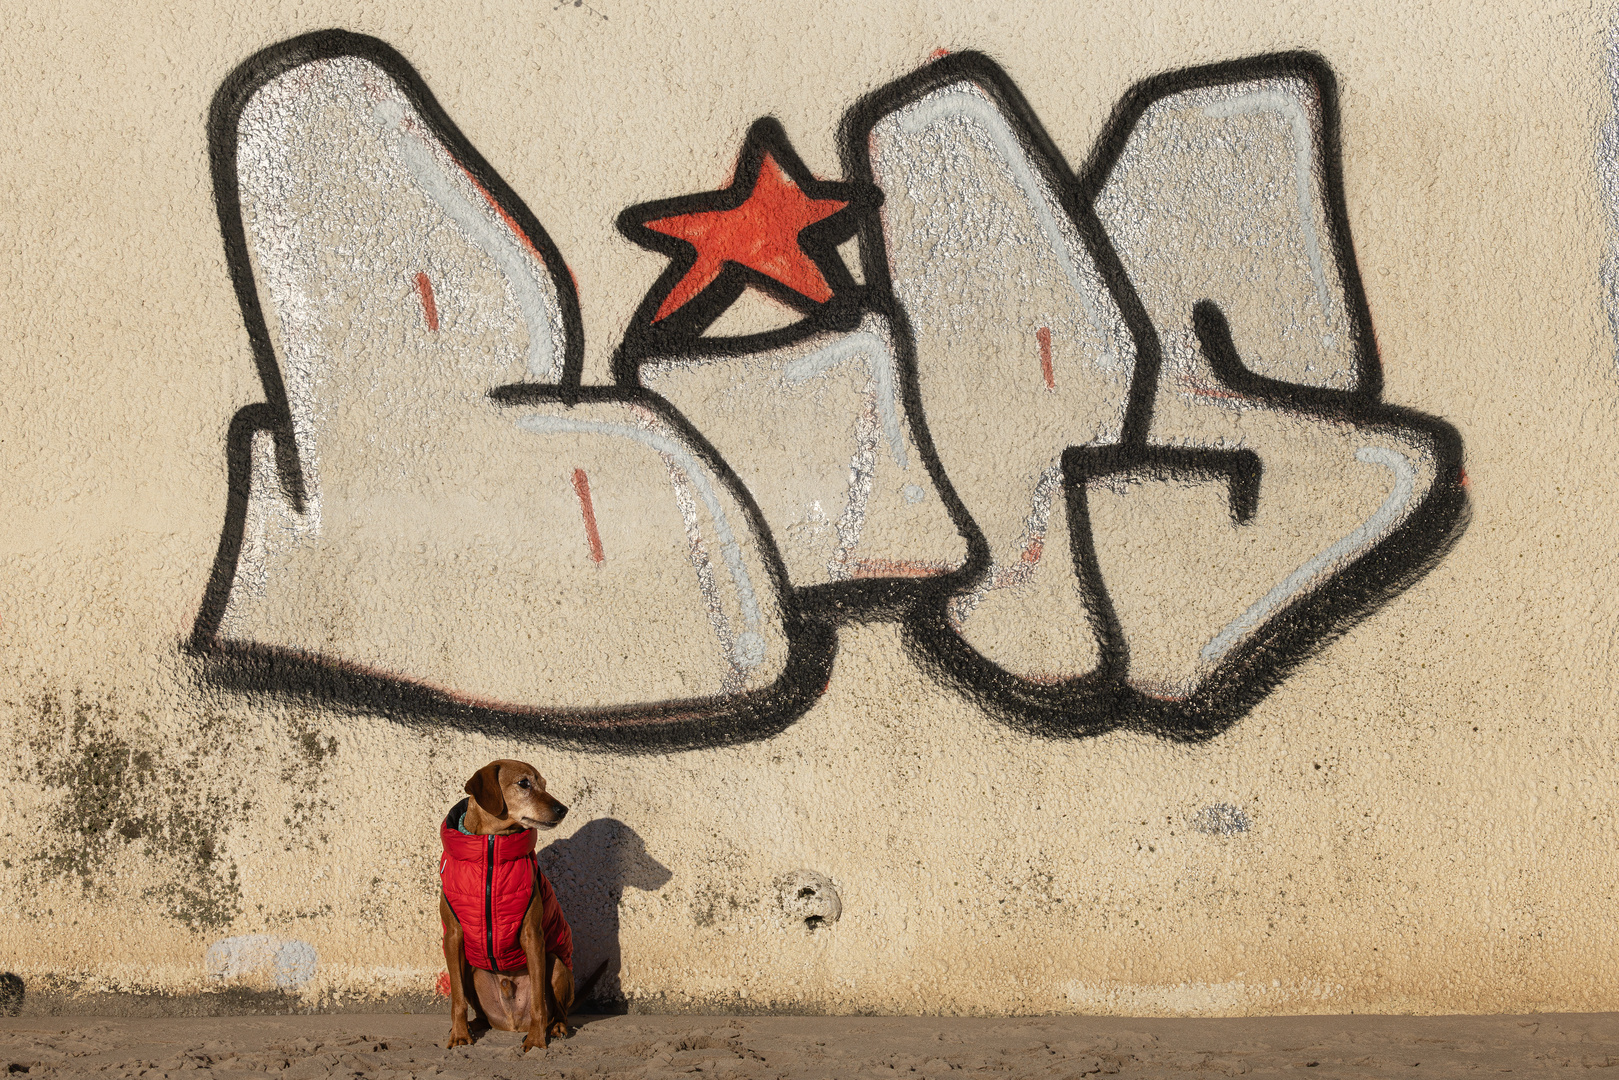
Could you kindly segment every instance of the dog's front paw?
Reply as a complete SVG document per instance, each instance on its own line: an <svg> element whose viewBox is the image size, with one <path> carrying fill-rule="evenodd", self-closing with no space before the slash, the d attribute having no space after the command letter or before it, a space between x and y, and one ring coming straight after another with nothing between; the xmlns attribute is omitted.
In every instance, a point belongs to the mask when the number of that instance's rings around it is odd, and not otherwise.
<svg viewBox="0 0 1619 1080"><path fill-rule="evenodd" d="M469 1030L465 1025L453 1026L446 1044L446 1049L467 1045L471 1045L472 1041Z"/></svg>
<svg viewBox="0 0 1619 1080"><path fill-rule="evenodd" d="M565 1021L559 1021L552 1024L548 1031L548 1038L553 1039L565 1039L571 1037L572 1031L567 1025Z"/></svg>
<svg viewBox="0 0 1619 1080"><path fill-rule="evenodd" d="M549 1033L542 1030L538 1031L531 1029L526 1037L522 1046L522 1051L525 1055L529 1051L536 1048L547 1049L549 1042Z"/></svg>

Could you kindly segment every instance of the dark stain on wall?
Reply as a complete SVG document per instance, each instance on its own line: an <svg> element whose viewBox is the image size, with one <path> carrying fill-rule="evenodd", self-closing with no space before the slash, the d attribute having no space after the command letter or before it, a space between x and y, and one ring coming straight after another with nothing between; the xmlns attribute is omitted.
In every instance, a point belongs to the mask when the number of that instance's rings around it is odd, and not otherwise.
<svg viewBox="0 0 1619 1080"><path fill-rule="evenodd" d="M120 857L134 853L168 868L165 882L145 888L143 898L159 901L158 910L175 921L198 929L226 927L242 910L237 866L223 851L223 835L229 824L245 815L251 806L217 785L197 782L201 754L222 750L224 720L206 717L199 723L198 742L164 749L162 739L140 740L133 733L155 727L144 712L124 721L112 704L75 693L68 695L43 694L29 702L36 716L28 742L38 769L32 777L15 765L13 780L36 783L51 793L56 810L43 824L39 848L29 859L42 885L69 880L94 899L109 898L107 883Z"/></svg>
<svg viewBox="0 0 1619 1080"><path fill-rule="evenodd" d="M26 732L24 751L11 763L11 782L43 791L51 810L38 816L34 850L17 858L22 903L59 893L63 883L75 884L86 898L101 903L131 899L131 883L117 879L130 866L144 867L139 895L158 913L193 930L210 931L229 926L244 911L239 871L227 848L228 833L261 807L254 777L277 778L293 798L285 819L284 849L308 848L329 839L323 830L333 808L322 793L339 741L297 715L287 718L284 739L265 740L241 718L218 712L188 719L181 734L169 730L146 712L120 710L116 698L45 689L12 704L24 710L17 728Z"/></svg>

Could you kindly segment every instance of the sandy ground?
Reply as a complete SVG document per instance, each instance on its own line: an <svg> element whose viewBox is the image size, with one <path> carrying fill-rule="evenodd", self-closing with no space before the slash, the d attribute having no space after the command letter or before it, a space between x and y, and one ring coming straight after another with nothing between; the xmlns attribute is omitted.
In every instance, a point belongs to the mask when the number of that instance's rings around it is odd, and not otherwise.
<svg viewBox="0 0 1619 1080"><path fill-rule="evenodd" d="M1064 1080L1081 1076L1161 1077L1302 1075L1312 1077L1441 1077L1500 1073L1569 1075L1564 1070L1619 1069L1619 1014L1506 1017L1347 1017L1184 1020L610 1016L577 1018L574 1037L522 1057L519 1034L488 1033L470 1048L442 1049L448 1016L394 1014L162 1019L72 1017L0 1019L0 1069L33 1077L240 1077L268 1072L292 1080L327 1076L380 1078L429 1077L665 1077L689 1074L744 1078L919 1078L983 1076Z"/></svg>

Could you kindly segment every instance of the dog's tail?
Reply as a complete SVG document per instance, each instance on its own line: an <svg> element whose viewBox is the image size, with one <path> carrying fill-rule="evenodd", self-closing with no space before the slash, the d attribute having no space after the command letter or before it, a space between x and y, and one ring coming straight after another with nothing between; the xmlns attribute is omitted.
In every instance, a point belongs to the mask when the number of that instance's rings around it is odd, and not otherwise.
<svg viewBox="0 0 1619 1080"><path fill-rule="evenodd" d="M592 992L596 984L608 968L611 958L607 958L602 961L595 970L575 993L575 1001L582 1003L589 1000Z"/></svg>

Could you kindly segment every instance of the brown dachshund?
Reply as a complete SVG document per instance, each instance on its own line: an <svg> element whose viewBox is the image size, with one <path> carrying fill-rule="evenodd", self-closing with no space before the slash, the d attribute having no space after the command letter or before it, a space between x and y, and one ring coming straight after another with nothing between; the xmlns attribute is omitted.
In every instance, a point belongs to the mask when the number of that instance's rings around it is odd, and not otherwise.
<svg viewBox="0 0 1619 1080"><path fill-rule="evenodd" d="M513 760L496 760L481 768L464 786L470 798L455 807L441 829L445 845L440 906L452 1012L448 1047L470 1044L468 1001L475 999L490 1028L513 1031L527 1029L522 1051L548 1046L551 1037L568 1035L567 1019L575 998L571 936L549 885L533 860L533 836L519 837L530 830L555 828L568 809L547 793L545 780L531 765ZM529 897L514 940L496 941L503 919L496 906L503 891L518 898L527 874ZM450 899L454 894L463 911L487 939L469 941ZM473 966L468 952L490 967ZM517 921L515 913L507 912L506 927Z"/></svg>

